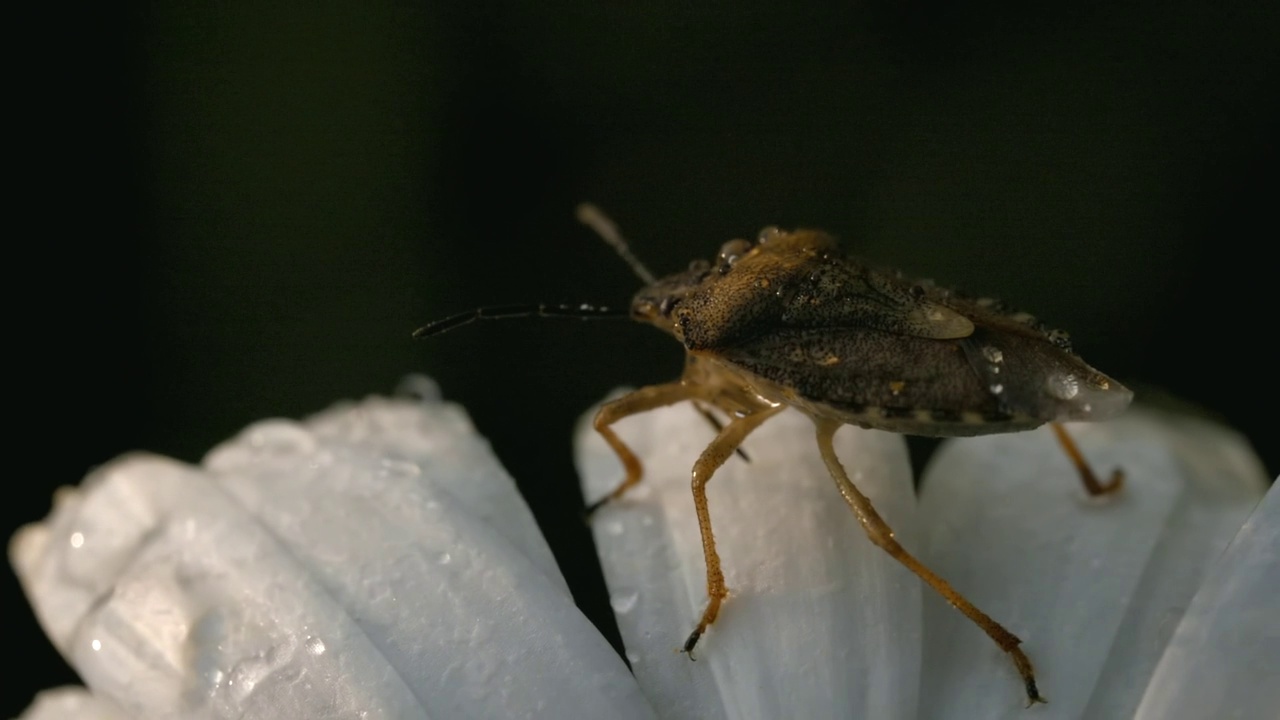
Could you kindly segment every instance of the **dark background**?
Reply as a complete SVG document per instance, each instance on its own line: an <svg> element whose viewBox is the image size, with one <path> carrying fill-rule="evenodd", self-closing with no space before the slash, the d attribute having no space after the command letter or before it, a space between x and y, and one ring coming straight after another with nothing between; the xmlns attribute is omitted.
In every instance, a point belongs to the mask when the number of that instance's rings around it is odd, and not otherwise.
<svg viewBox="0 0 1280 720"><path fill-rule="evenodd" d="M10 424L29 433L11 451L33 461L9 480L3 534L45 515L54 486L76 483L92 466L136 447L195 461L215 443L262 416L304 416L339 399L390 391L407 372L427 372L468 409L525 492L587 613L614 633L570 464L572 422L612 387L664 381L677 375L682 357L671 339L631 323L518 322L472 327L422 343L408 340L415 325L476 305L525 301L625 303L638 285L626 266L572 218L574 204L588 198L607 208L656 272L671 272L766 224L818 226L843 236L854 251L916 274L1004 298L1069 331L1089 362L1140 389L1160 388L1204 407L1248 435L1273 477L1280 468L1274 417L1277 408L1275 262L1278 31L1275 2L1068 3L1037 10L1012 2L871 2L839 9L799 2L725 3L694 10L681 3L335 1L307 7L244 0L191 9L173 3L97 5L13 21L10 29L30 44L11 71L13 226L10 354L20 362ZM73 679L33 620L11 573L3 573L7 654L30 674L6 680L1 715L17 714L36 689Z"/></svg>

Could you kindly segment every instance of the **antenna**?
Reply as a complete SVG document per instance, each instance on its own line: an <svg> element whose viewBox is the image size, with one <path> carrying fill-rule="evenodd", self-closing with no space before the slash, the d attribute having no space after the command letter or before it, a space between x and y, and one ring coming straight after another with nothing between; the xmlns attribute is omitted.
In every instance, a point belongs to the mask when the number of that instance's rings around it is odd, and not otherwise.
<svg viewBox="0 0 1280 720"><path fill-rule="evenodd" d="M576 207L576 216L579 221L593 230L608 244L614 249L617 253L631 268L636 275L647 285L651 285L656 282L656 278L650 270L630 251L629 246L618 230L614 222L595 205L588 203L582 203Z"/></svg>
<svg viewBox="0 0 1280 720"><path fill-rule="evenodd" d="M481 307L432 322L414 331L412 337L419 338L433 336L479 320L490 320L529 317L544 317L590 319L630 319L629 312L616 310L607 307L584 304L571 305L567 304L519 304Z"/></svg>

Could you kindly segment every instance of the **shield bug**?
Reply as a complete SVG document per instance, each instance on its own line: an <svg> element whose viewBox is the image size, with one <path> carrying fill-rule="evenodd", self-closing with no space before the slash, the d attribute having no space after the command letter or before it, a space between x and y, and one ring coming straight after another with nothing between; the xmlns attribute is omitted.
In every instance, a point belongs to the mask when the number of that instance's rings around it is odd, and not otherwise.
<svg viewBox="0 0 1280 720"><path fill-rule="evenodd" d="M643 465L611 427L625 417L685 401L693 401L716 426L717 434L692 467L692 493L703 543L708 601L683 650L690 655L702 634L715 620L727 593L712 528L705 487L715 472L756 428L786 407L794 407L814 420L817 449L838 489L871 540L914 573L986 633L1011 658L1022 679L1029 702L1042 702L1031 662L1020 647L1021 640L979 609L900 545L868 499L851 480L833 450L833 434L845 424L907 434L943 437L1026 431L1048 423L1092 496L1119 490L1124 476L1119 470L1100 482L1060 422L1108 419L1127 408L1133 393L1082 361L1072 350L1067 335L991 299L971 297L854 260L840 252L834 239L821 231L763 229L754 242L736 238L722 245L713 261L695 261L683 272L658 279L634 257L612 223L593 206L582 205L577 215L614 247L645 284L625 313L587 305L537 305L482 308L434 322L414 332L416 337L430 336L479 319L534 315L589 318L627 316L671 334L686 350L685 370L678 380L637 390L602 406L592 422L622 463L626 476L614 491L587 507L591 513L641 481ZM707 408L719 409L729 420L722 425Z"/></svg>

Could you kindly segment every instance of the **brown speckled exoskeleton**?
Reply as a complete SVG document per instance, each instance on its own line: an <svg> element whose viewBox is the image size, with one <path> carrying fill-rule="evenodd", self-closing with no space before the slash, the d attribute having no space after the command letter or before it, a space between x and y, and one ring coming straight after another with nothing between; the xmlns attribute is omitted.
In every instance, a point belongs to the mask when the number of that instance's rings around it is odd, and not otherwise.
<svg viewBox="0 0 1280 720"><path fill-rule="evenodd" d="M1074 355L1066 336L990 299L976 299L846 258L831 237L819 231L764 229L754 243L738 239L724 244L714 262L694 261L686 271L657 280L632 256L610 222L594 208L583 205L578 216L608 240L648 284L632 300L629 316L673 335L687 349L684 375L674 382L642 388L602 406L593 424L622 462L626 477L612 493L589 507L591 512L641 482L642 464L611 427L624 417L684 401L719 409L729 418L692 467L692 492L703 543L708 599L704 612L682 648L690 653L708 626L715 621L727 592L714 539L706 492L710 478L753 430L788 406L800 410L815 422L817 447L839 491L872 541L906 566L991 637L1013 659L1030 702L1042 702L1031 663L1019 647L1021 640L989 617L901 546L865 495L852 482L833 450L833 435L844 424L923 436L967 436L1028 430L1049 422L1091 495L1119 490L1123 477L1118 469L1105 483L1097 479L1059 422L1108 419L1127 407L1133 394ZM530 306L482 309L420 328L418 336L434 334L481 318L526 315L602 316L611 312L587 306Z"/></svg>

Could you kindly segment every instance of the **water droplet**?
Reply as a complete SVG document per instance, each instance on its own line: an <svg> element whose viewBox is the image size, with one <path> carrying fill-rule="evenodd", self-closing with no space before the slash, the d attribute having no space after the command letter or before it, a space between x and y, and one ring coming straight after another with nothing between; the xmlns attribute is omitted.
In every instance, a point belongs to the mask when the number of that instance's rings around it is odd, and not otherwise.
<svg viewBox="0 0 1280 720"><path fill-rule="evenodd" d="M397 396L413 398L426 402L439 402L443 399L438 383L424 375L414 374L404 378L397 387L395 392Z"/></svg>
<svg viewBox="0 0 1280 720"><path fill-rule="evenodd" d="M613 536L620 536L623 534L624 530L623 524L619 521L612 521L605 524L604 529L607 534Z"/></svg>
<svg viewBox="0 0 1280 720"><path fill-rule="evenodd" d="M994 394L998 395L1002 393L1004 389L1002 384L997 383L989 386L990 391Z"/></svg>
<svg viewBox="0 0 1280 720"><path fill-rule="evenodd" d="M91 648L95 651L100 651L102 646L101 641L95 638L91 642Z"/></svg>
<svg viewBox="0 0 1280 720"><path fill-rule="evenodd" d="M623 615L628 613L636 607L638 600L638 592L632 591L627 591L610 595L610 604L615 613L619 615Z"/></svg>
<svg viewBox="0 0 1280 720"><path fill-rule="evenodd" d="M320 638L312 636L308 636L304 642L304 646L309 653L316 656L322 655L326 651L326 647L324 643Z"/></svg>
<svg viewBox="0 0 1280 720"><path fill-rule="evenodd" d="M80 532L75 532L70 535L69 542L72 548L80 549L84 543L84 535Z"/></svg>
<svg viewBox="0 0 1280 720"><path fill-rule="evenodd" d="M982 350L983 357L989 362L998 364L1003 361L1003 352L997 348L990 346L984 346Z"/></svg>
<svg viewBox="0 0 1280 720"><path fill-rule="evenodd" d="M452 562L452 558L451 553L445 552L438 556L437 560L440 565L447 565Z"/></svg>
<svg viewBox="0 0 1280 720"><path fill-rule="evenodd" d="M751 243L744 239L735 239L727 242L722 245L719 252L719 260L723 263L729 265L733 264L751 249Z"/></svg>
<svg viewBox="0 0 1280 720"><path fill-rule="evenodd" d="M775 239L783 233L777 226L768 226L760 230L757 237L757 242L763 244Z"/></svg>
<svg viewBox="0 0 1280 720"><path fill-rule="evenodd" d="M1053 396L1061 400L1069 400L1075 397L1079 392L1079 381L1073 374L1056 374L1051 376L1046 380L1048 392Z"/></svg>
<svg viewBox="0 0 1280 720"><path fill-rule="evenodd" d="M250 446L261 453L282 456L306 455L312 453L316 447L316 440L310 432L297 423L280 420L268 420L259 423L248 431L248 442Z"/></svg>
<svg viewBox="0 0 1280 720"><path fill-rule="evenodd" d="M989 365L989 369L992 374L999 374L1001 371L1001 367L998 365Z"/></svg>
<svg viewBox="0 0 1280 720"><path fill-rule="evenodd" d="M636 664L640 661L640 656L633 651L627 649L626 653L626 657L629 663L634 666Z"/></svg>

